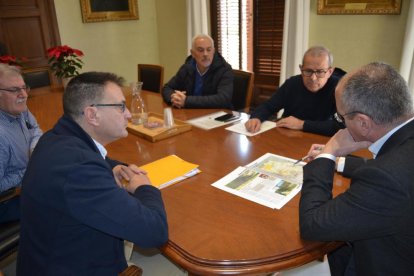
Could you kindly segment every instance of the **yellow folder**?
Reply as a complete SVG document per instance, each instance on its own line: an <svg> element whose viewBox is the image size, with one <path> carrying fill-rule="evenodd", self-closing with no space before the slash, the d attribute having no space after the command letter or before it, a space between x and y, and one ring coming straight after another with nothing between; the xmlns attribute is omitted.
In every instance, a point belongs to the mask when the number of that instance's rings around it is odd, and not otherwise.
<svg viewBox="0 0 414 276"><path fill-rule="evenodd" d="M171 155L141 166L143 170L147 171L149 179L151 180L153 186L157 187L160 189L180 181L197 174L202 171L198 170L198 165L186 161L182 159L175 155Z"/></svg>

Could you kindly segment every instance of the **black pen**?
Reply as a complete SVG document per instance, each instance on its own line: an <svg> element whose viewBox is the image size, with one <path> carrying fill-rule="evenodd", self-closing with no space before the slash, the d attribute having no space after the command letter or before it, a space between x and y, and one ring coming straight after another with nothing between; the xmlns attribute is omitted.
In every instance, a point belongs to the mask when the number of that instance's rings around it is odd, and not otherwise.
<svg viewBox="0 0 414 276"><path fill-rule="evenodd" d="M311 157L311 155L307 155L299 159L295 162L294 161L293 165L299 164L297 163L304 161L309 158ZM314 151L315 150L321 150L324 148L322 147L318 146L320 147L315 147Z"/></svg>
<svg viewBox="0 0 414 276"><path fill-rule="evenodd" d="M295 162L294 161L293 165L299 164L297 163L304 161L310 157L311 156L307 155L299 159Z"/></svg>

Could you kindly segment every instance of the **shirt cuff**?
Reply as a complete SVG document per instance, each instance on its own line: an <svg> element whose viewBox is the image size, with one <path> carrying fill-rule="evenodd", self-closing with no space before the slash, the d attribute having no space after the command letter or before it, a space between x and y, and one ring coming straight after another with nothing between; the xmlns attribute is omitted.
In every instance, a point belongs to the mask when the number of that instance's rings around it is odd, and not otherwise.
<svg viewBox="0 0 414 276"><path fill-rule="evenodd" d="M335 162L336 161L336 157L334 155L326 153L322 153L318 155L315 157L315 159L320 158L326 158L330 159Z"/></svg>
<svg viewBox="0 0 414 276"><path fill-rule="evenodd" d="M337 164L337 169L336 167L337 172L343 173L342 172L344 171L345 161L345 157L339 157L336 166Z"/></svg>
<svg viewBox="0 0 414 276"><path fill-rule="evenodd" d="M335 162L336 162L336 171L340 173L342 173L344 169L345 163L345 157L342 157L336 158L334 155L326 153L323 153L316 156L315 159L320 158L326 158L331 160Z"/></svg>

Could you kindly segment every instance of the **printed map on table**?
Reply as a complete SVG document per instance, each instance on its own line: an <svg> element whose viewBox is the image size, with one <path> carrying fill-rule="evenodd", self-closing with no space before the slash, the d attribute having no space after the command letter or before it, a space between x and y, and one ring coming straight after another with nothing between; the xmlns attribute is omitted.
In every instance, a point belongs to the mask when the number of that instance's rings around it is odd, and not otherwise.
<svg viewBox="0 0 414 276"><path fill-rule="evenodd" d="M275 209L280 209L284 205L300 191L303 179L303 171L302 167L305 163L294 164L295 160L274 154L268 153L244 167L240 167L211 185L228 192L263 205Z"/></svg>

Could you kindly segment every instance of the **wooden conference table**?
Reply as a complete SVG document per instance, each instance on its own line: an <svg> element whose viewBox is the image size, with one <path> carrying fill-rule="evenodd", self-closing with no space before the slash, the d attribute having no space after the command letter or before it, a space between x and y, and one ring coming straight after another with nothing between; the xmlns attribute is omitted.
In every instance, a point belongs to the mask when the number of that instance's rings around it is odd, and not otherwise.
<svg viewBox="0 0 414 276"><path fill-rule="evenodd" d="M190 162L198 164L202 173L161 190L167 212L169 228L169 241L161 250L169 259L189 272L190 275L259 275L299 266L320 258L328 252L337 247L340 243L305 241L300 238L298 216L299 194L279 210L274 210L236 196L211 186L211 184L241 165L246 165L268 152L296 159L306 154L312 143L326 143L327 137L280 128L276 128L255 136L249 137L228 131L223 127L205 131L194 126L191 131L153 143L131 134L127 138L121 139L107 146L110 157L129 163L134 163L139 166L169 155L174 154ZM38 120L43 130L50 129L62 113L61 90L53 91L49 88L41 88L31 91L32 96L28 102L29 108ZM205 109L173 109L174 119L186 120L211 113L219 110ZM159 94L143 91L143 97L150 112L162 113L165 106ZM335 175L334 195L345 190L350 183L346 178ZM131 98L127 94L127 104Z"/></svg>

